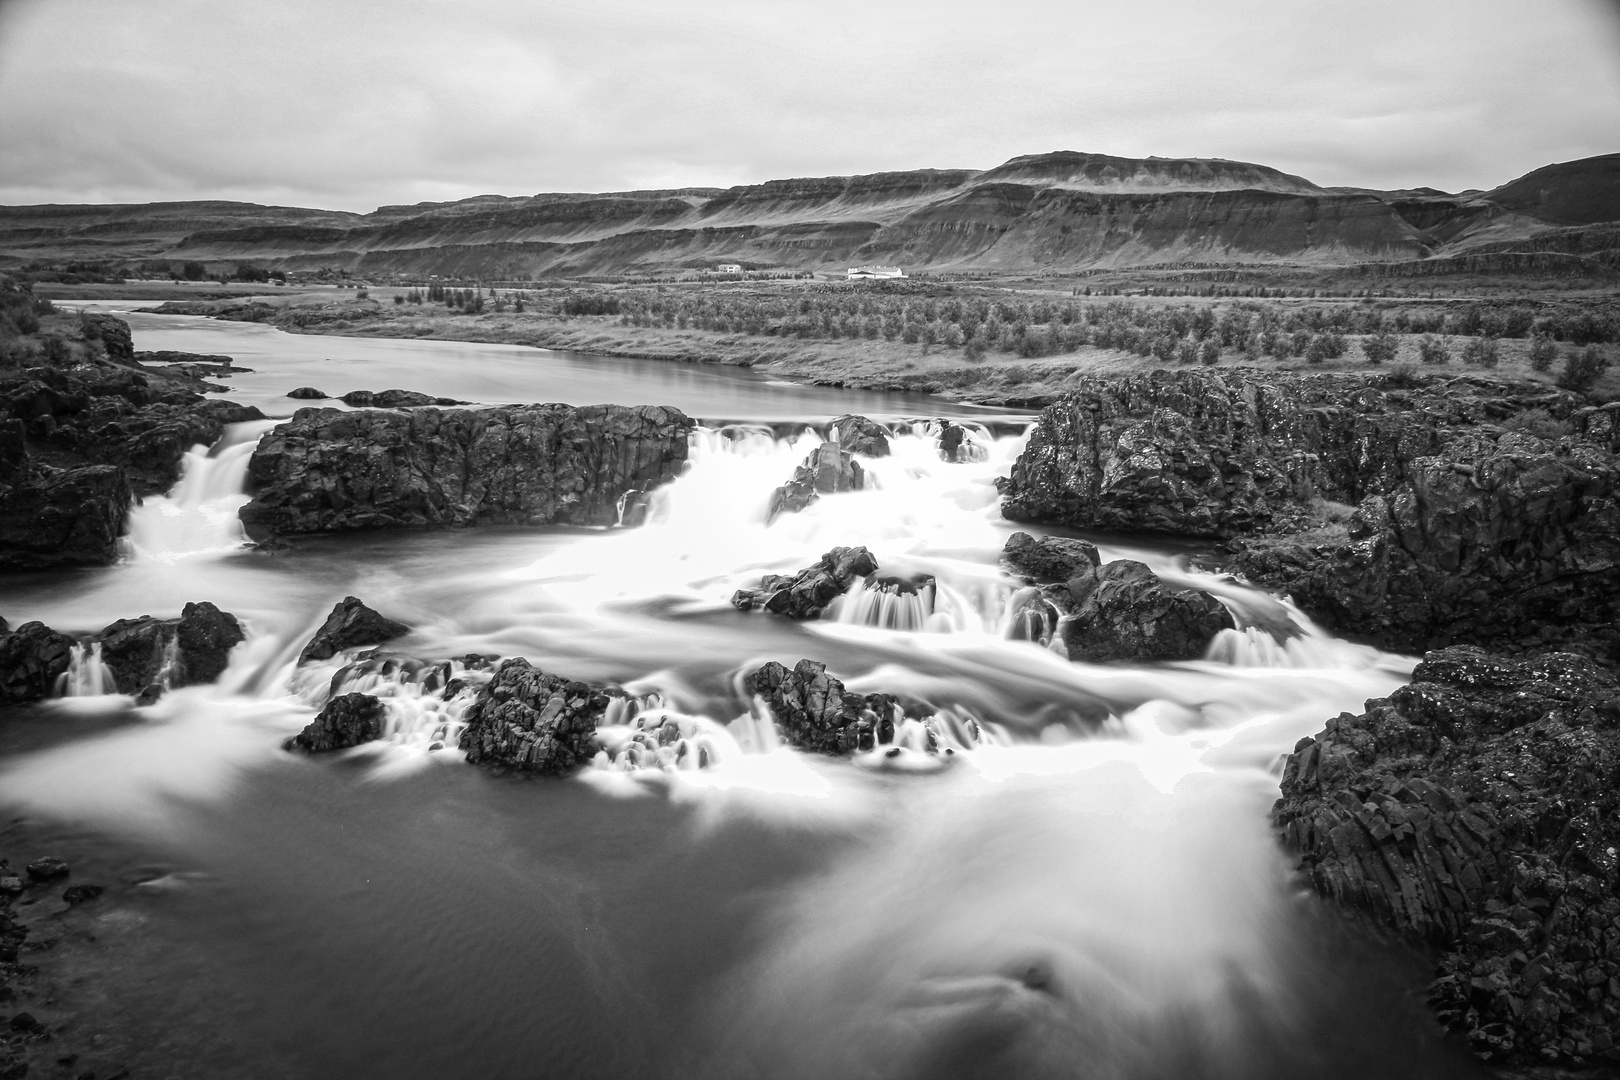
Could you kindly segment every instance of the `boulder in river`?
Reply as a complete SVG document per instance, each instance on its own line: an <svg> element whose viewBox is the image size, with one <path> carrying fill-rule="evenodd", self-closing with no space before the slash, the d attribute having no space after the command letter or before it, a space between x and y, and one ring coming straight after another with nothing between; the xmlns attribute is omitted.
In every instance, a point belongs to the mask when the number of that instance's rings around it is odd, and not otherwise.
<svg viewBox="0 0 1620 1080"><path fill-rule="evenodd" d="M882 425L866 417L852 414L845 414L835 419L830 426L833 441L837 442L842 449L855 454L873 458L887 457L891 452L888 430Z"/></svg>
<svg viewBox="0 0 1620 1080"><path fill-rule="evenodd" d="M11 482L0 513L0 571L27 571L110 564L118 558L133 495L126 472L118 466L100 465L60 468L34 463L25 474Z"/></svg>
<svg viewBox="0 0 1620 1080"><path fill-rule="evenodd" d="M820 753L845 755L873 748L878 741L887 741L903 714L897 697L878 693L863 695L846 690L842 682L826 673L826 664L804 658L791 670L772 660L744 678L745 691L763 700L784 739L792 745Z"/></svg>
<svg viewBox="0 0 1620 1080"><path fill-rule="evenodd" d="M795 469L793 477L786 483L773 491L767 510L767 520L773 520L780 513L802 511L823 494L862 490L866 485L865 472L852 454L835 442L824 442Z"/></svg>
<svg viewBox="0 0 1620 1080"><path fill-rule="evenodd" d="M430 395L419 392L399 389L391 389L379 392L356 390L343 395L341 401L354 408L413 408L427 406L456 406L470 403L461 400Z"/></svg>
<svg viewBox="0 0 1620 1080"><path fill-rule="evenodd" d="M759 588L738 590L732 597L732 605L742 611L760 610L797 619L817 618L833 600L844 593L857 578L864 578L876 572L879 565L866 547L851 548L837 547L824 554L818 562L791 577L783 575L765 575Z"/></svg>
<svg viewBox="0 0 1620 1080"><path fill-rule="evenodd" d="M951 421L943 421L941 424L938 445L938 452L942 460L949 463L965 463L987 460L988 454L986 448L976 441L964 427Z"/></svg>
<svg viewBox="0 0 1620 1080"><path fill-rule="evenodd" d="M614 700L627 701L629 696L616 687L593 685L548 674L521 657L504 660L464 714L467 724L458 743L470 763L506 765L527 772L558 775L590 761L597 751L594 733Z"/></svg>
<svg viewBox="0 0 1620 1080"><path fill-rule="evenodd" d="M330 398L327 394L316 388L308 386L302 386L288 392L286 396L293 399L310 400L324 400Z"/></svg>
<svg viewBox="0 0 1620 1080"><path fill-rule="evenodd" d="M1476 1051L1499 1063L1576 1066L1620 1058L1620 787L1620 678L1585 657L1564 653L1508 658L1465 645L1428 653L1410 682L1387 698L1370 700L1361 715L1342 714L1315 737L1302 740L1288 760L1273 817L1317 891L1368 918L1440 950L1440 959L1429 999L1443 1023L1466 1036Z"/></svg>
<svg viewBox="0 0 1620 1080"><path fill-rule="evenodd" d="M51 695L60 676L68 671L74 640L34 620L0 636L0 705L17 704L40 699Z"/></svg>
<svg viewBox="0 0 1620 1080"><path fill-rule="evenodd" d="M544 405L448 410L428 407L398 411L303 409L263 438L250 460L247 483L254 499L239 512L248 534L255 540L306 533L398 527L438 527L480 524L565 524L607 526L618 522L620 498L627 492L652 488L677 477L685 464L692 421L674 408L652 407Z"/></svg>
<svg viewBox="0 0 1620 1080"><path fill-rule="evenodd" d="M286 741L285 748L315 753L346 749L381 738L387 711L382 701L373 695L352 692L338 695L329 700L318 715L297 735Z"/></svg>
<svg viewBox="0 0 1620 1080"><path fill-rule="evenodd" d="M1016 532L1006 541L1001 558L1017 573L1038 582L1064 582L1089 569L1096 569L1101 563L1100 556L1095 545L1087 541L1071 538L1048 536L1037 538L1022 532Z"/></svg>
<svg viewBox="0 0 1620 1080"><path fill-rule="evenodd" d="M1217 633L1235 625L1230 613L1212 595L1196 590L1165 584L1147 565L1131 560L1118 560L1101 566L1084 569L1065 584L1074 606L1073 615L1062 623L1061 634L1070 659L1093 662L1189 660L1201 657Z"/></svg>
<svg viewBox="0 0 1620 1080"><path fill-rule="evenodd" d="M410 627L381 615L354 596L347 596L337 603L300 654L298 663L329 659L345 649L378 644L400 637L410 632Z"/></svg>
<svg viewBox="0 0 1620 1080"><path fill-rule="evenodd" d="M238 619L209 602L187 603L179 618L160 619L149 616L119 620L105 628L93 638L101 644L101 662L112 672L117 693L141 695L144 703L155 699L167 688L213 683L225 671L230 651L246 637Z"/></svg>

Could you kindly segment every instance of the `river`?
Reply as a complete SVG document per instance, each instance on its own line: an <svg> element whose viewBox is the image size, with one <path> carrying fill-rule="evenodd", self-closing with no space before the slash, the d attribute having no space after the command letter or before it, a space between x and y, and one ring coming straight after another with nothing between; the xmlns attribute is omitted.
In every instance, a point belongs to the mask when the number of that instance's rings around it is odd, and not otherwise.
<svg viewBox="0 0 1620 1080"><path fill-rule="evenodd" d="M1006 634L1008 603L1019 586L997 564L1008 534L994 485L1023 446L1018 419L914 396L851 393L772 382L749 371L563 355L513 347L290 335L252 324L131 314L137 348L228 354L248 368L227 396L286 416L289 388L416 390L475 401L662 402L702 418L686 474L659 492L640 529L483 529L323 538L269 553L247 548L235 519L247 457L269 423L236 425L216 447L194 449L175 491L135 508L123 562L105 569L8 579L2 615L77 632L207 599L240 617L249 633L218 685L177 690L142 710L120 695L78 694L16 711L0 727L0 786L6 850L48 846L111 887L100 904L65 913L60 962L98 986L93 1030L140 1075L288 1077L1220 1077L1477 1075L1471 1059L1437 1037L1409 989L1423 980L1422 960L1347 932L1301 892L1267 824L1281 757L1328 718L1404 683L1414 660L1330 638L1278 600L1187 570L1171 545L1098 537L1105 559L1130 557L1215 590L1242 622L1196 663L1080 665ZM414 629L391 647L416 656L521 655L547 670L652 694L710 734L708 768L622 770L606 756L572 780L534 781L468 767L453 746L456 717L387 676L366 684L391 698L387 740L316 760L279 749L317 711L338 662L294 672L296 653L334 602L351 593ZM855 690L904 693L977 723L984 736L941 769L898 770L888 758L831 761L782 748L749 715L738 677L763 661L820 660ZM847 597L837 617L801 625L729 608L730 593L852 543L870 547L886 573L933 575L938 591L931 611ZM833 496L767 525L766 500L819 439L806 425L860 411L892 425L894 455L870 462L877 489ZM921 417L973 418L983 461L946 465Z"/></svg>

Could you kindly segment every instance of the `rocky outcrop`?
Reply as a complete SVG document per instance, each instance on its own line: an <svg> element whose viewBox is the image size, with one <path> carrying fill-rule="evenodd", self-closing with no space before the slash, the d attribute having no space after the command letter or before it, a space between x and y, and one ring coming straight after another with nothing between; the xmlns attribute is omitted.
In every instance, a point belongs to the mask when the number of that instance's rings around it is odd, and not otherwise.
<svg viewBox="0 0 1620 1080"><path fill-rule="evenodd" d="M889 433L884 426L864 416L845 414L835 419L830 426L832 440L838 443L840 448L854 454L875 458L888 457L891 451L888 439Z"/></svg>
<svg viewBox="0 0 1620 1080"><path fill-rule="evenodd" d="M1287 762L1274 817L1286 843L1301 855L1303 869L1319 892L1381 924L1437 947L1442 958L1429 997L1443 1023L1465 1034L1476 1051L1499 1062L1575 1066L1620 1058L1620 859L1620 785L1620 679L1583 656L1557 653L1525 658L1495 657L1471 646L1429 652L1409 683L1386 699L1371 700L1362 715L1342 714L1315 737L1301 741Z"/></svg>
<svg viewBox="0 0 1620 1080"><path fill-rule="evenodd" d="M951 421L945 421L941 423L938 443L938 452L942 460L949 463L963 463L987 460L988 454L986 448L976 441L964 427Z"/></svg>
<svg viewBox="0 0 1620 1080"><path fill-rule="evenodd" d="M1523 628L1609 621L1609 605L1620 592L1619 469L1602 433L1608 416L1567 393L1467 378L1435 379L1414 388L1360 375L1256 375L1239 372L1161 371L1113 379L1094 377L1043 414L1004 488L1006 517L1086 528L1233 538L1231 568L1264 587L1287 592L1328 627L1405 650L1462 640L1491 641ZM1550 441L1514 422L1535 409L1571 431ZM1322 507L1360 506L1340 532L1325 527ZM1277 539L1310 528L1299 540Z"/></svg>
<svg viewBox="0 0 1620 1080"><path fill-rule="evenodd" d="M381 738L387 710L379 698L363 693L353 692L335 696L329 700L318 715L297 735L287 740L284 749L318 753L346 749Z"/></svg>
<svg viewBox="0 0 1620 1080"><path fill-rule="evenodd" d="M878 564L866 547L837 547L824 554L818 562L791 577L773 574L765 575L758 589L740 589L732 596L731 605L742 611L760 610L797 619L815 619L857 579L867 577L877 572Z"/></svg>
<svg viewBox="0 0 1620 1080"><path fill-rule="evenodd" d="M337 603L300 654L298 663L329 659L344 650L367 645L376 645L402 636L410 632L410 627L381 615L354 596L347 596Z"/></svg>
<svg viewBox="0 0 1620 1080"><path fill-rule="evenodd" d="M562 774L589 761L596 753L595 731L614 701L628 701L628 695L616 687L597 686L550 675L521 658L503 660L492 679L482 687L464 715L467 723L459 742L470 763L504 765L529 773Z"/></svg>
<svg viewBox="0 0 1620 1080"><path fill-rule="evenodd" d="M74 640L36 621L26 623L7 633L0 634L0 706L24 703L50 696L54 691L58 678L68 671Z"/></svg>
<svg viewBox="0 0 1620 1080"><path fill-rule="evenodd" d="M254 499L240 511L247 532L256 540L306 533L401 527L439 527L484 524L567 524L605 526L617 523L621 496L675 479L685 464L691 421L676 409L650 407L546 405L444 411L429 407L400 411L305 409L264 437L249 463L248 485Z"/></svg>
<svg viewBox="0 0 1620 1080"><path fill-rule="evenodd" d="M1118 560L1099 567L1085 568L1064 585L1074 608L1059 630L1070 660L1097 662L1121 660L1140 661L1195 660L1203 655L1216 634L1235 625L1230 613L1209 593L1167 585L1144 564L1129 560Z"/></svg>
<svg viewBox="0 0 1620 1080"><path fill-rule="evenodd" d="M773 520L781 512L800 512L818 499L819 495L860 490L866 486L865 472L850 451L835 442L824 442L795 469L793 477L786 483L773 491L767 509L767 520Z"/></svg>
<svg viewBox="0 0 1620 1080"><path fill-rule="evenodd" d="M1051 536L1036 538L1022 532L1016 532L1006 541L1001 558L1017 573L1038 582L1065 582L1083 572L1100 566L1100 556L1095 545L1083 540Z"/></svg>
<svg viewBox="0 0 1620 1080"><path fill-rule="evenodd" d="M230 651L246 637L238 619L209 602L187 603L178 619L159 619L149 616L115 621L92 638L100 643L102 664L112 673L116 692L139 696L145 701L155 700L166 689L213 683L226 668Z"/></svg>
<svg viewBox="0 0 1620 1080"><path fill-rule="evenodd" d="M353 408L410 408L426 406L453 406L469 404L457 399L433 396L418 392L398 389L391 389L379 392L359 390L342 395L341 400Z"/></svg>
<svg viewBox="0 0 1620 1080"><path fill-rule="evenodd" d="M315 387L303 386L288 392L286 396L290 398L304 400L325 400L330 396Z"/></svg>
<svg viewBox="0 0 1620 1080"><path fill-rule="evenodd" d="M193 445L214 443L229 423L263 418L257 409L202 397L197 379L140 367L128 349L128 327L109 316L94 316L104 354L70 367L34 367L0 374L0 572L111 564L117 557L131 498L166 491L177 480L184 455Z"/></svg>
<svg viewBox="0 0 1620 1080"><path fill-rule="evenodd" d="M841 681L826 674L826 665L806 658L791 669L772 661L744 677L744 689L764 702L781 735L790 745L820 753L843 755L871 749L880 741L890 742L895 724L904 716L898 698L885 694L864 695L847 691Z"/></svg>

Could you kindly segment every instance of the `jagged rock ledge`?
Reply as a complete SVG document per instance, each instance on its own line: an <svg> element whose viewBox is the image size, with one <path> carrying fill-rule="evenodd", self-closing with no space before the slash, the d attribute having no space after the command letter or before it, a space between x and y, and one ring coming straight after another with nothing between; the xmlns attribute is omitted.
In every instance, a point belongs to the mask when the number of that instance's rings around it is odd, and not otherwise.
<svg viewBox="0 0 1620 1080"><path fill-rule="evenodd" d="M1397 379L1386 376L1157 370L1134 376L1084 378L1066 398L1044 410L1004 489L1004 514L1011 519L1094 529L1226 538L1230 568L1265 588L1290 593L1304 610L1336 631L1409 652L1458 642L1511 643L1525 627L1549 640L1596 639L1599 647L1620 648L1613 625L1620 588L1620 403L1595 408L1573 393L1471 377Z"/></svg>
<svg viewBox="0 0 1620 1080"><path fill-rule="evenodd" d="M606 526L617 524L625 498L676 478L685 464L693 422L677 409L654 407L544 405L445 410L429 407L398 411L303 409L263 438L248 464L248 487L253 499L240 513L248 534L255 540L309 533L399 527L443 527L482 524L564 524Z"/></svg>
<svg viewBox="0 0 1620 1080"><path fill-rule="evenodd" d="M1565 653L1508 659L1463 645L1428 653L1408 684L1387 698L1368 701L1362 715L1342 714L1313 738L1302 739L1287 762L1274 820L1318 892L1384 925L1440 949L1437 977L1428 994L1438 1016L1485 1057L1506 1064L1579 1066L1620 1061L1620 790L1620 678L1590 659Z"/></svg>

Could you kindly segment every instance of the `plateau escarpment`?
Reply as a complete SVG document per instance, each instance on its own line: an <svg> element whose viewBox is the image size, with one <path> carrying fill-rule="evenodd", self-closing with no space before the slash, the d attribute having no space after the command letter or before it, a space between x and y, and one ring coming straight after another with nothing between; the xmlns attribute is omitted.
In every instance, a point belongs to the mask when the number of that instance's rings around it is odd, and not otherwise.
<svg viewBox="0 0 1620 1080"><path fill-rule="evenodd" d="M111 207L43 206L0 208L0 252L17 259L173 258L211 263L257 262L291 271L338 269L368 276L524 277L669 272L728 263L792 270L828 270L859 262L899 263L917 269L1066 270L1189 262L1419 265L1430 257L1487 253L1482 244L1524 245L1567 229L1620 220L1620 182L1611 155L1547 167L1490 192L1453 195L1428 189L1395 192L1325 187L1266 166L1224 160L1144 158L1058 152L1021 156L987 171L932 169L771 181L731 188L474 198L452 203L382 208L368 215L218 202ZM1597 238L1576 241L1594 262L1565 271L1613 268ZM1435 264L1452 273L1481 269Z"/></svg>

